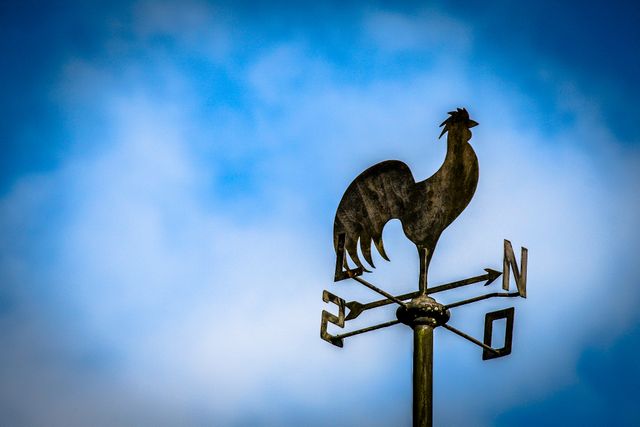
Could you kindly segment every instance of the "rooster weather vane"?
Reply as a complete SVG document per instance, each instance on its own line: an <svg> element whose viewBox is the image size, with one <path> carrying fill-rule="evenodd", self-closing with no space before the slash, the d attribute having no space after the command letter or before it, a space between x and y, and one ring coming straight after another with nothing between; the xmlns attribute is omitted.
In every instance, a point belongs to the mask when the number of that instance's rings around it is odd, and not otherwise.
<svg viewBox="0 0 640 427"><path fill-rule="evenodd" d="M362 172L348 187L339 204L335 218L333 235L336 260L334 282L352 278L385 298L364 304L356 301L347 301L327 291L323 291L323 302L337 304L338 316L323 309L321 320L321 338L341 348L346 338L401 323L410 326L414 333L413 380L413 426L432 426L433 328L441 326L481 347L483 360L498 358L511 353L513 325L515 311L513 307L485 314L484 340L478 340L447 324L451 316L450 309L493 297L526 297L527 249L522 247L519 267L511 243L504 239L503 271L486 268L486 274L428 288L427 272L437 243L442 233L462 212L473 198L479 178L478 159L470 143L471 129L479 124L469 118L468 110L458 108L441 124L442 130L440 137L447 133L447 152L444 162L437 172L424 181L416 182L408 166L401 161L390 160L379 163ZM372 242L382 258L389 261L382 240L382 232L385 224L392 219L400 219L405 236L416 245L420 261L418 291L396 296L390 294L360 277L366 272L371 272L360 259L358 252L358 242L363 258L371 268L375 268L371 253ZM343 329L346 322L356 318L365 311L394 303L398 305L395 320L348 332L332 335L327 330L329 322ZM488 286L497 279L502 274L502 292L493 292L445 305L438 302L429 295L480 282ZM493 321L505 318L504 345L500 348L492 348ZM516 286L515 292L509 292L510 277L513 273ZM349 267L348 256L354 264L354 268Z"/></svg>

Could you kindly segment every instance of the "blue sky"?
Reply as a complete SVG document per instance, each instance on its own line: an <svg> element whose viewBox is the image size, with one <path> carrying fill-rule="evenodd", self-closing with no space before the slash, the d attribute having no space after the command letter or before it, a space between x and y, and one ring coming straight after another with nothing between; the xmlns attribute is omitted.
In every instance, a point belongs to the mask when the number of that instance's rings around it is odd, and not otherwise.
<svg viewBox="0 0 640 427"><path fill-rule="evenodd" d="M373 300L377 296L351 283L333 284L332 225L335 208L348 183L367 166L392 157L405 161L419 180L432 175L445 156L438 125L452 108L465 106L479 124L471 142L479 157L481 176L474 201L442 237L429 274L435 284L501 267L502 238L529 249L529 298L525 301L490 301L455 311L450 324L481 338L484 312L516 305L514 352L507 358L481 362L481 350L444 331L436 331L435 421L439 425L463 426L558 425L638 425L640 413L635 402L640 373L632 357L640 348L638 237L640 142L633 128L639 117L640 34L638 6L631 2L571 2L297 3L147 1L123 3L19 2L0 5L3 80L0 128L0 365L0 419L3 425L218 425L222 426L277 425L411 425L411 332L400 326L347 340L343 349L334 348L317 337L324 288L346 299ZM418 259L395 221L383 232L391 264L379 260L370 280L397 294L415 289ZM356 327L393 319L393 310L380 309L357 322ZM445 302L475 294L473 288L442 297Z"/></svg>

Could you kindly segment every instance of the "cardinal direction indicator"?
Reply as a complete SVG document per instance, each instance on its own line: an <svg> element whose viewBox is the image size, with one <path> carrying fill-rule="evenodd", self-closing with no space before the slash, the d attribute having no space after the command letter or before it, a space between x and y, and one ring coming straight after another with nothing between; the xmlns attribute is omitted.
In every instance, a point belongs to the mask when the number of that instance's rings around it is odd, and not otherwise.
<svg viewBox="0 0 640 427"><path fill-rule="evenodd" d="M345 317L345 307L347 304L343 299L325 290L323 293L323 301L328 303L331 302L338 306L338 316L335 315L325 310L322 311L321 320L321 332L320 334L322 339L338 347L343 347L343 339L360 334L398 324L398 320L391 321L340 334L334 335L327 333L328 323L332 323L341 328L343 328L347 319Z"/></svg>
<svg viewBox="0 0 640 427"><path fill-rule="evenodd" d="M345 301L342 299L325 290L322 297L324 302L331 302L337 305L339 309L338 317L325 310L322 311L321 318L321 330L320 334L322 339L330 343L339 347L343 347L343 342L341 338L332 335L327 332L327 323L332 323L341 328L344 328L345 318Z"/></svg>
<svg viewBox="0 0 640 427"><path fill-rule="evenodd" d="M510 240L504 239L504 250L503 269L504 273L502 286L504 290L509 291L509 283L510 271L513 270L514 277L516 282L516 286L521 297L526 298L526 285L528 249L523 247L521 249L521 268L518 267Z"/></svg>
<svg viewBox="0 0 640 427"><path fill-rule="evenodd" d="M485 360L502 357L510 354L512 347L512 338L514 321L515 307L509 308L485 314L484 344L493 350L489 351L485 348L482 357ZM493 331L493 321L503 318L506 318L504 345L501 349L492 349L491 347Z"/></svg>
<svg viewBox="0 0 640 427"><path fill-rule="evenodd" d="M445 305L448 309L457 307L486 299L496 297L521 297L526 298L527 261L528 255L528 248L521 247L521 266L519 267L516 261L512 246L510 241L505 239L504 244L503 271L504 270L502 288L506 291L510 288L509 282L511 270L512 271L516 282L517 292L511 293L507 292L496 292ZM501 273L490 271L494 272L492 281L496 279ZM488 268L486 270L490 275L491 273ZM497 277L494 273L498 273Z"/></svg>
<svg viewBox="0 0 640 427"><path fill-rule="evenodd" d="M444 162L434 175L424 181L416 181L407 164L397 160L388 160L372 166L357 176L347 188L337 208L334 222L333 241L336 258L334 282L351 279L385 298L367 303L345 300L327 291L323 291L323 301L338 305L338 315L323 309L321 319L321 338L341 348L347 338L402 323L412 328L414 338L413 361L413 427L431 427L432 420L433 330L440 326L482 348L483 360L503 357L511 353L513 335L514 307L485 314L484 336L482 342L448 324L453 309L491 298L526 297L528 250L522 247L519 266L510 240L504 240L503 272L487 268L484 274L432 287L428 283L429 265L440 237L444 231L464 210L475 194L479 176L478 159L470 143L471 131L478 123L470 119L467 110L458 108L440 125L443 129L440 137L447 133L447 152ZM417 291L395 296L361 277L375 268L372 257L372 244L383 259L389 261L382 240L383 227L392 219L400 220L405 236L414 243L418 252L420 268ZM356 319L369 309L397 304L396 315L398 319L334 335L327 331L329 322L343 329L346 322ZM432 298L447 291L476 283L491 284L502 275L502 292L492 292L444 305ZM494 321L506 318L504 345L500 348L492 348ZM511 274L515 279L516 291L510 291ZM350 268L348 257L356 267Z"/></svg>
<svg viewBox="0 0 640 427"><path fill-rule="evenodd" d="M454 282L429 288L427 290L427 294L432 294L448 290L453 289L472 284L480 282L485 281L484 286L488 286L499 277L503 273L489 268L484 269L487 273L485 274Z"/></svg>
<svg viewBox="0 0 640 427"><path fill-rule="evenodd" d="M352 320L356 318L364 311L374 308L385 306L394 303L394 301L388 298L364 304L360 303L356 301L350 301L346 303L347 308L349 308L349 312L345 320ZM396 296L395 299L404 301L409 300L418 296L419 295L419 291L417 292L413 292Z"/></svg>
<svg viewBox="0 0 640 427"><path fill-rule="evenodd" d="M485 281L484 286L488 286L499 277L502 273L493 269L485 268L486 274L480 275L457 281L440 285L427 289L428 295ZM358 317L364 311L374 308L385 306L396 301L389 298L379 300L364 304L357 301L350 301L345 304L349 311L345 320L352 320ZM420 295L420 290L396 296L395 299L403 301L410 300ZM362 283L360 278L354 279Z"/></svg>
<svg viewBox="0 0 640 427"><path fill-rule="evenodd" d="M505 309L492 312L486 313L485 317L484 334L483 342L480 341L448 324L441 325L446 329L467 340L483 348L483 352L482 356L483 360L487 360L506 356L511 353L513 328L514 321L515 307ZM501 348L495 348L491 347L493 334L493 321L506 318L504 341L504 346Z"/></svg>

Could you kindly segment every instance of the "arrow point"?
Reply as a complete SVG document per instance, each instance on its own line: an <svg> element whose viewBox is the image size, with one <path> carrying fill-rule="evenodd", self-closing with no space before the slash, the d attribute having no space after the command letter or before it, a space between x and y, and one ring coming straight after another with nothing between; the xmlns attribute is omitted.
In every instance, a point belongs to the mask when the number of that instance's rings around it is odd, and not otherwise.
<svg viewBox="0 0 640 427"><path fill-rule="evenodd" d="M345 305L348 309L349 307L349 312L345 319L346 321L355 319L357 317L361 314L364 308L362 304L356 301L352 301L345 303Z"/></svg>
<svg viewBox="0 0 640 427"><path fill-rule="evenodd" d="M483 269L488 273L488 279L484 286L488 286L489 285L499 277L502 275L502 272L498 271L489 268L485 268L487 269Z"/></svg>

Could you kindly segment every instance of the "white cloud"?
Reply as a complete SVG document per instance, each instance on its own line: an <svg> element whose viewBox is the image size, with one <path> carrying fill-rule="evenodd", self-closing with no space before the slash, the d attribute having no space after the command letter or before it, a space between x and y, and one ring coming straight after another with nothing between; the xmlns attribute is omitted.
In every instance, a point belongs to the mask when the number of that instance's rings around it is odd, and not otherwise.
<svg viewBox="0 0 640 427"><path fill-rule="evenodd" d="M442 65L406 79L391 79L356 85L336 79L330 62L310 53L305 43L285 43L262 52L246 70L246 87L265 103L254 105L256 122L216 123L230 139L213 142L222 150L232 150L242 159L244 150L225 146L238 129L262 150L256 165L264 182L255 195L269 206L252 206L264 215L227 209L229 201L215 198L207 191L216 171L201 162L190 135L207 131L209 123L191 116L201 95L189 89L189 76L174 76L171 62L166 83L178 88L169 99L155 99L142 80L140 93L99 98L111 131L96 151L70 154L59 170L37 177L25 177L2 202L0 229L20 245L18 250L7 244L2 245L2 270L14 282L27 278L34 289L18 295L26 301L38 300L37 289L45 288L61 306L48 307L47 317L85 345L62 347L55 356L72 367L32 362L56 383L83 384L86 379L69 360L93 347L110 355L114 370L88 379L96 391L83 399L93 401L86 415L119 410L100 405L106 389L140 403L131 419L158 425L143 413L147 404L166 409L167 425L201 414L222 424L244 421L248 406L264 424L276 423L293 403L312 414L352 405L354 418L368 412L384 425L408 407L372 406L369 399L393 385L404 402L409 395L409 331L387 331L353 339L339 352L318 338L322 288L347 298L376 298L350 284L331 285L331 216L341 192L361 168L390 156L407 161L418 178L427 178L441 163L445 144L435 142L439 123L449 108L466 105L480 124L472 141L480 159L481 182L474 202L444 236L432 265L433 283L500 266L502 237L530 248L529 299L518 306L516 343L511 359L482 365L478 350L443 333L437 336L437 408L442 424L488 422L505 402L517 402L523 389L540 396L572 378L571 368L579 350L602 323L592 310L624 310L614 326L621 329L638 296L632 286L623 287L626 298L602 298L601 282L612 273L606 260L638 247L626 234L639 222L626 208L637 195L629 183L637 176L638 153L622 149L583 102L567 103L577 122L558 134L535 122L522 126L524 100L492 80L471 79L445 54ZM374 280L399 292L414 286L416 262L396 223L385 232L392 264L381 264ZM406 27L407 34L398 48L415 50L417 41L448 28L424 28L423 19L381 13L365 20L365 29ZM483 310L455 313L454 324L480 337ZM73 410L77 391L64 389L45 413L57 412L60 421ZM172 25L166 11L149 18L149 33ZM505 390L506 396L479 395L488 382ZM34 341L47 341L38 331L24 330ZM470 402L465 414L455 409L458 401ZM42 235L33 232L44 222L52 228ZM466 33L455 30L453 38L469 39ZM25 353L39 350L22 341ZM26 268L35 258L37 273ZM82 68L90 83L94 74ZM282 114L270 114L275 104ZM487 306L507 306L504 300ZM64 210L49 217L61 205Z"/></svg>

